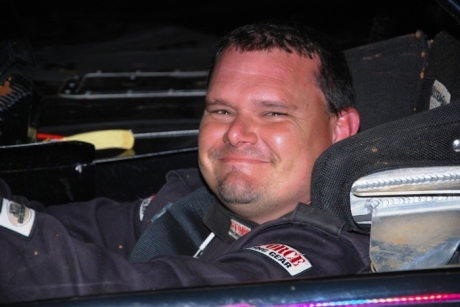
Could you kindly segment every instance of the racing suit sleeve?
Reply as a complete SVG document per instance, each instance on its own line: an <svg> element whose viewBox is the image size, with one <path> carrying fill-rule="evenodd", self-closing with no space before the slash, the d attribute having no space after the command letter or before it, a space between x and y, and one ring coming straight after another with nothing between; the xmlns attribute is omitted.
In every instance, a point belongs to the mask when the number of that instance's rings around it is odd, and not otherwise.
<svg viewBox="0 0 460 307"><path fill-rule="evenodd" d="M173 202L191 192L178 176L170 175L165 185L160 189L156 195L145 199L140 199L130 202L119 202L106 198L98 198L85 202L77 202L47 207L38 201L31 201L21 196L12 195L11 191L4 181L0 179L0 196L26 206L38 212L46 213L56 218L64 227L69 235L83 242L92 243L105 248L122 256L128 257L151 217L169 202Z"/></svg>
<svg viewBox="0 0 460 307"><path fill-rule="evenodd" d="M131 264L125 258L98 245L85 242L70 235L62 223L53 216L45 213L31 210L25 206L3 199L0 220L0 302L32 301L41 299L71 297L107 293L138 291L194 286L226 284L297 277L311 277L355 273L364 265L351 246L337 237L324 233L306 225L294 223L286 220L267 223L230 245L217 256L212 259L197 259L185 256L160 256L147 263ZM292 266L297 269L289 270Z"/></svg>

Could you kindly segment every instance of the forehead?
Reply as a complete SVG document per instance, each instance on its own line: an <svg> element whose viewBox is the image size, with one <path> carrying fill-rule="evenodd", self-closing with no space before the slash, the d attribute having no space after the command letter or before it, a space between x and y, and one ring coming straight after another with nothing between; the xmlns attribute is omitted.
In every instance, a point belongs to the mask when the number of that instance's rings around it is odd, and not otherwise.
<svg viewBox="0 0 460 307"><path fill-rule="evenodd" d="M317 57L310 58L293 53L289 53L279 49L273 49L269 51L240 51L232 48L223 52L216 64L210 83L209 90L210 93L225 86L246 87L251 90L255 90L254 86L267 89L276 89L287 93L285 94L296 95L314 92L321 92L317 86L317 81L316 77L319 71L320 61Z"/></svg>

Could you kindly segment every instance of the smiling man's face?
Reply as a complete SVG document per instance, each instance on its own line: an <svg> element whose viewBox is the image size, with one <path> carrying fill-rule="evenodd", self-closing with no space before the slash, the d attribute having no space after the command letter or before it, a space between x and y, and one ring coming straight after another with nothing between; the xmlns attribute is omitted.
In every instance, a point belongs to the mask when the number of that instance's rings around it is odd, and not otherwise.
<svg viewBox="0 0 460 307"><path fill-rule="evenodd" d="M209 86L205 108L200 128L199 145L199 163L200 169L209 186L226 207L236 213L259 223L275 219L293 210L298 202L308 203L310 199L310 184L313 165L318 156L336 140L337 117L327 111L327 106L324 94L317 86L316 79L320 63L316 56L312 59L280 50L243 52L233 49L227 49L221 56L215 68Z"/></svg>

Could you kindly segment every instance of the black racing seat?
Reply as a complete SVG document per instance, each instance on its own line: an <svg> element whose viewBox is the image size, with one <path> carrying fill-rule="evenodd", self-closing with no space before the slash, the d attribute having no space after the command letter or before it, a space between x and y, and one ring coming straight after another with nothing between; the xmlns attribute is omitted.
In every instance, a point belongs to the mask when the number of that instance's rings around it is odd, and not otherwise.
<svg viewBox="0 0 460 307"><path fill-rule="evenodd" d="M395 120L412 115L419 111L420 100L426 100L426 94L423 90L424 82L423 76L428 59L429 47L425 34L421 31L417 31L416 33L350 49L344 52L353 78L356 95L356 107L361 115L361 131ZM427 106L422 106L424 111Z"/></svg>
<svg viewBox="0 0 460 307"><path fill-rule="evenodd" d="M422 75L417 73L418 78L423 77L407 97L410 105L417 104L413 115L402 113L398 115L399 119L378 118L384 123L369 127L352 137L333 145L316 161L312 177L312 205L322 209L344 220L348 229L371 235L370 255L376 271L387 271L433 267L447 264L455 259L460 240L460 42L446 33L441 33L436 36L424 58L425 64ZM390 109L394 107L394 102L380 101L367 102L371 104L379 103ZM404 84L404 75L396 82L389 82L400 90L400 82ZM366 88L366 84L357 83L359 97L359 88ZM362 95L358 105L366 102ZM360 69L351 67L355 74ZM379 83L371 77L370 83ZM363 78L358 82L365 82L367 78ZM409 77L409 84L415 79ZM391 87L384 91L393 91ZM395 75L389 70L388 75ZM386 77L382 75L382 83ZM367 108L361 108L362 113Z"/></svg>
<svg viewBox="0 0 460 307"><path fill-rule="evenodd" d="M455 101L447 105L367 130L332 146L316 161L312 177L312 205L320 208L346 221L347 227L352 230L371 234L371 257L376 267L375 257L381 257L383 252L390 253L384 262L395 261L390 256L395 254L395 246L399 250L408 250L411 239L410 235L424 232L433 234L437 221L443 221L442 216L430 221L421 214L437 212L456 221L452 225L458 228L452 230L456 236L455 251L460 241L460 233L457 225L460 225L460 158L460 101ZM403 232L394 234L385 247L375 248L381 245L373 239L377 236L379 241L384 241L374 227L376 220L380 229L399 229ZM391 219L387 218L387 225L383 225L383 213L402 217ZM413 254L397 267L413 261L417 255ZM391 209L390 204L400 207L390 212L383 210L385 206ZM421 256L427 251L428 246L420 251ZM379 174L377 178L362 178ZM393 171L393 173L381 175L386 171ZM410 218L412 228L407 229ZM455 201L448 205L445 201ZM445 257L452 258L453 253ZM436 252L429 248L430 253Z"/></svg>

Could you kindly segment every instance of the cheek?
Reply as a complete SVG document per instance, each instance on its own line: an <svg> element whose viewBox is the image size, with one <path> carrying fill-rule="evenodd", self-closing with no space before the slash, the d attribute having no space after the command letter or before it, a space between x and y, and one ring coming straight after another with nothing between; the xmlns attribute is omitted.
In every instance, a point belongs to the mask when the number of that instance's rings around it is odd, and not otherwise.
<svg viewBox="0 0 460 307"><path fill-rule="evenodd" d="M331 145L331 138L325 129L312 129L306 130L294 125L280 125L264 131L264 141L277 158L278 161L282 161L284 166L289 168L291 170L300 167L306 168L304 164L308 165L313 164L316 159L325 149Z"/></svg>
<svg viewBox="0 0 460 307"><path fill-rule="evenodd" d="M286 150L286 146L289 146L290 143L291 145L293 141L291 140L292 136L282 133L278 132L270 135L270 139L269 142L270 146L275 152L280 153Z"/></svg>
<svg viewBox="0 0 460 307"><path fill-rule="evenodd" d="M222 126L210 120L203 119L200 125L200 131L198 141L198 163L201 173L211 189L216 193L215 165L213 165L213 161L209 157L209 151L214 148L222 146L223 142L223 134L225 130Z"/></svg>
<svg viewBox="0 0 460 307"><path fill-rule="evenodd" d="M298 130L282 125L277 125L269 129L265 129L260 132L261 137L270 149L276 156L278 160L285 160L289 157L300 154L298 152L306 149L303 146L304 141L304 137L300 134Z"/></svg>
<svg viewBox="0 0 460 307"><path fill-rule="evenodd" d="M212 130L208 124L202 119L200 126L200 131L198 139L198 162L199 168L206 181L209 182L209 177L212 170L210 162L208 158L208 152L213 142Z"/></svg>
<svg viewBox="0 0 460 307"><path fill-rule="evenodd" d="M284 124L280 125L276 125L268 129L264 129L263 133L263 137L266 141L266 142L274 151L289 155L292 150L297 151L305 148L305 145L309 136L307 133L295 125L289 125Z"/></svg>
<svg viewBox="0 0 460 307"><path fill-rule="evenodd" d="M223 126L213 122L209 120L203 119L200 125L200 131L198 140L198 144L199 152L200 162L204 162L210 149L223 143L223 137L225 130Z"/></svg>

